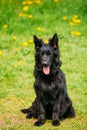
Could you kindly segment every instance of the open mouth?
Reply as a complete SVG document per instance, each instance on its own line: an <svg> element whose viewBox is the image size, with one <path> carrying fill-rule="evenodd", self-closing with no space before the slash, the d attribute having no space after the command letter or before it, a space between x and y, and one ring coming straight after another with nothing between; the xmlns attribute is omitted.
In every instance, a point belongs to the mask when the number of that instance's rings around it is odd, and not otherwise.
<svg viewBox="0 0 87 130"><path fill-rule="evenodd" d="M44 67L46 66L43 66L43 72L45 75L49 75L50 73L50 67L48 66Z"/></svg>

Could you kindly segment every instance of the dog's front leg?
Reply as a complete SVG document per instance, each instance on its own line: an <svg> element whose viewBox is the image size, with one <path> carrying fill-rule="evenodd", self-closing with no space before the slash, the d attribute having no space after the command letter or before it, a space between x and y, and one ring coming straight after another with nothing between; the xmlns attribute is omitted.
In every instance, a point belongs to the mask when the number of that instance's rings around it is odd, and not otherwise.
<svg viewBox="0 0 87 130"><path fill-rule="evenodd" d="M60 105L62 96L60 95L55 103L54 107L53 108L52 120L52 124L55 126L61 125L60 124L59 117L60 109Z"/></svg>
<svg viewBox="0 0 87 130"><path fill-rule="evenodd" d="M34 125L36 126L40 126L45 123L45 110L43 105L42 102L39 102L38 107L39 111L39 115L37 120Z"/></svg>

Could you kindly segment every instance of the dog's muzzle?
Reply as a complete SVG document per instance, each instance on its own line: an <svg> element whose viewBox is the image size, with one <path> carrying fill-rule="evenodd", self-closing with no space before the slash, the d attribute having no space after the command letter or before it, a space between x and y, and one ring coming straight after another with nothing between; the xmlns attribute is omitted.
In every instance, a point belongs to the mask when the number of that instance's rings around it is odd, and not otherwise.
<svg viewBox="0 0 87 130"><path fill-rule="evenodd" d="M47 62L48 61L45 61L42 63L43 67L43 72L45 75L49 75L50 73L50 68Z"/></svg>

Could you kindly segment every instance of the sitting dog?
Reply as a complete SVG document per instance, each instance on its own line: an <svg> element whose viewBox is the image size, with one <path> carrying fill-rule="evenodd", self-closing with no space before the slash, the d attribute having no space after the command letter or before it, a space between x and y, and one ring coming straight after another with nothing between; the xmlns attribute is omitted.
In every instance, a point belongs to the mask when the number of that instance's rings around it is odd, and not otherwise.
<svg viewBox="0 0 87 130"><path fill-rule="evenodd" d="M57 34L54 34L52 38L50 39L48 44L45 44L42 39L37 38L39 37L34 36L35 50L35 64L34 73L35 79L34 88L36 95L35 101L33 102L31 107L30 108L21 110L22 112L26 114L26 118L33 118L31 117L37 118L37 120L34 125L37 126L39 126L45 123L46 119L52 119L52 125L56 126L60 125L60 120L62 120L68 117L75 117L75 112L70 99L67 92L67 89L65 76L61 69L60 70L61 65L59 48L58 43L58 38Z"/></svg>

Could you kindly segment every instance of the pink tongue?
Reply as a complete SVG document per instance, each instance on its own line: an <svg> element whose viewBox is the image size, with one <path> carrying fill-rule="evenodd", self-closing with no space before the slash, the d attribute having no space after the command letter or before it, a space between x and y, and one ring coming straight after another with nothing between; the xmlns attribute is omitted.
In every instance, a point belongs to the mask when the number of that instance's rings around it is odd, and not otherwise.
<svg viewBox="0 0 87 130"><path fill-rule="evenodd" d="M50 72L50 68L48 67L43 67L43 71L45 75L48 75Z"/></svg>

